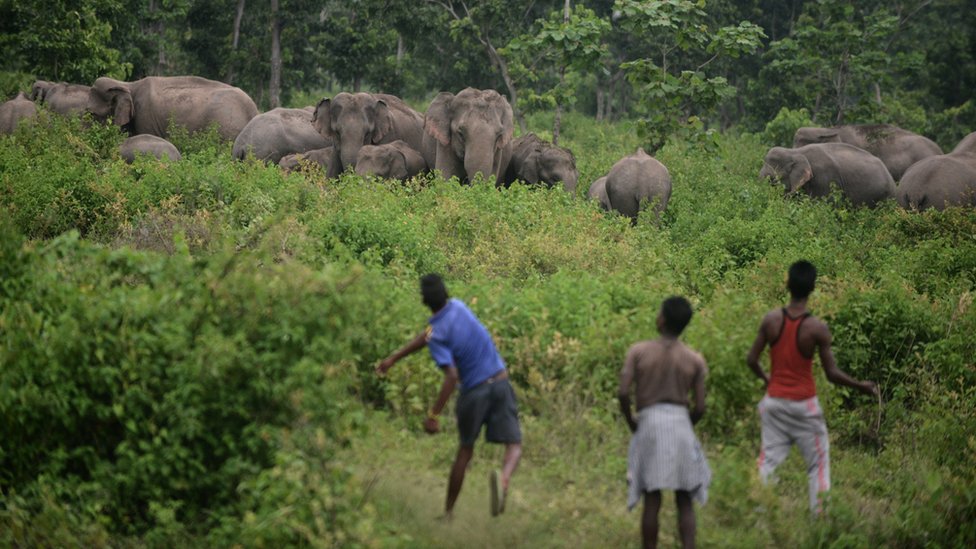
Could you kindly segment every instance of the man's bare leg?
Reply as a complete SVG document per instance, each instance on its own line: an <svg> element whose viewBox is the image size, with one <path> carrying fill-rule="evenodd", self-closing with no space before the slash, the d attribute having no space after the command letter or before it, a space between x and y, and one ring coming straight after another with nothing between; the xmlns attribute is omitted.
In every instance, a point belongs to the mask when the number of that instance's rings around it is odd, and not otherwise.
<svg viewBox="0 0 976 549"><path fill-rule="evenodd" d="M676 491L675 495L678 512L678 525L683 549L690 549L695 547L696 525L696 520L695 513L690 492L686 491Z"/></svg>
<svg viewBox="0 0 976 549"><path fill-rule="evenodd" d="M455 502L461 490L467 468L473 456L473 447L467 447L461 446L458 451L450 473L445 512L446 517L451 517Z"/></svg>
<svg viewBox="0 0 976 549"><path fill-rule="evenodd" d="M644 549L656 549L659 529L658 516L661 504L661 491L644 492L644 506L641 526Z"/></svg>
<svg viewBox="0 0 976 549"><path fill-rule="evenodd" d="M520 443L512 443L506 444L505 453L503 458L502 479L502 483L503 489L507 492L511 476L513 475L520 461L522 451Z"/></svg>

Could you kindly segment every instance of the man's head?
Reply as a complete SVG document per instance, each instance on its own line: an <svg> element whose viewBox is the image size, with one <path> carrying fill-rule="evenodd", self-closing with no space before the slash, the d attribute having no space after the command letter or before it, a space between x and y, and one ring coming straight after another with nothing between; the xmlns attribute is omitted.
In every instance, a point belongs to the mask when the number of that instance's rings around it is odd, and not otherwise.
<svg viewBox="0 0 976 549"><path fill-rule="evenodd" d="M662 304L658 319L658 329L663 332L676 336L680 335L688 324L692 316L692 309L691 305L685 298L678 296L673 296L666 299Z"/></svg>
<svg viewBox="0 0 976 549"><path fill-rule="evenodd" d="M793 298L798 300L807 298L814 289L817 273L815 266L807 261L802 260L794 263L789 267L787 286Z"/></svg>
<svg viewBox="0 0 976 549"><path fill-rule="evenodd" d="M449 297L447 290L442 278L436 274L427 274L421 278L420 286L423 303L427 306L434 312L438 311L446 305Z"/></svg>

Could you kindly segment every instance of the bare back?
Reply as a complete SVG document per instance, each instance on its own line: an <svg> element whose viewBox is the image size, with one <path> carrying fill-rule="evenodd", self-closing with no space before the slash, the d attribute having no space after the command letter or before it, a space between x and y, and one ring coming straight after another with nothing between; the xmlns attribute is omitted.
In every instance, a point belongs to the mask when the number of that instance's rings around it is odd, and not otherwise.
<svg viewBox="0 0 976 549"><path fill-rule="evenodd" d="M620 378L620 394L628 392L631 384L636 384L636 405L638 410L659 403L668 403L685 405L689 403L689 391L695 389L696 393L703 390L707 368L703 357L679 341L658 339L636 343L629 349ZM696 395L696 400L703 399L703 395Z"/></svg>

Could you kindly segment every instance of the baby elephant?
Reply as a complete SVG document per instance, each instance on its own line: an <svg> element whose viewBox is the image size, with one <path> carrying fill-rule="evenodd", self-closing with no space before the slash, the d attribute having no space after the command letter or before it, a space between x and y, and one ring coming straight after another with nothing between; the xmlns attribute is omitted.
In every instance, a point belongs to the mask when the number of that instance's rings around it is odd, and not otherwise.
<svg viewBox="0 0 976 549"><path fill-rule="evenodd" d="M318 164L323 170L327 174L330 168L334 153L334 148L330 146L324 148L311 150L303 153L296 153L287 155L281 158L278 164L280 168L287 172L296 171L300 169L303 162L311 164Z"/></svg>
<svg viewBox="0 0 976 549"><path fill-rule="evenodd" d="M808 145L792 149L777 147L770 149L764 159L764 164L759 174L760 178L769 178L772 184L783 183L786 188L786 194L793 194L801 189L812 197L827 197L831 191L830 183L834 183L855 206L867 205L872 207L893 196L895 187L893 178L882 161L865 150L843 143L825 143Z"/></svg>
<svg viewBox="0 0 976 549"><path fill-rule="evenodd" d="M160 160L178 161L181 160L181 154L174 145L167 140L153 135L145 134L140 134L126 139L120 146L120 154L127 163L133 163L138 155L150 155Z"/></svg>
<svg viewBox="0 0 976 549"><path fill-rule="evenodd" d="M606 211L610 211L610 205L606 190L606 186L607 176L602 176L592 183L588 191L588 198L592 200L596 200L602 209Z"/></svg>
<svg viewBox="0 0 976 549"><path fill-rule="evenodd" d="M591 187L589 195L595 197L603 203L600 187L601 180L608 208L631 218L632 225L636 223L640 210L648 204L653 204L655 213L659 216L666 208L672 192L672 186L670 174L664 165L640 148L636 152L623 158L614 164L605 178L598 179Z"/></svg>
<svg viewBox="0 0 976 549"><path fill-rule="evenodd" d="M35 118L37 113L36 107L33 102L28 99L25 94L21 92L14 98L0 104L0 135L7 134L12 134L18 125L23 120L29 120Z"/></svg>
<svg viewBox="0 0 976 549"><path fill-rule="evenodd" d="M397 140L387 144L375 145L365 145L360 149L356 163L355 170L358 175L365 176L370 175L403 181L419 174L427 170L427 164L420 152L410 146L402 140Z"/></svg>
<svg viewBox="0 0 976 549"><path fill-rule="evenodd" d="M571 194L575 194L579 176L572 152L568 149L556 146L541 140L533 132L514 140L512 156L505 175L505 186L509 186L516 180L521 180L530 184L542 183L551 188L561 182L563 189Z"/></svg>

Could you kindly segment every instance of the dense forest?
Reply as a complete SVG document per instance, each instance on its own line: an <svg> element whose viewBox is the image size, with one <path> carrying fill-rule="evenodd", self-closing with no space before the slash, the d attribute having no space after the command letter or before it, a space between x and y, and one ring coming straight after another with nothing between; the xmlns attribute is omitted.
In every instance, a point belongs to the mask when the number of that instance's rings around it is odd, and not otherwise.
<svg viewBox="0 0 976 549"><path fill-rule="evenodd" d="M88 84L101 75L134 80L145 76L193 74L231 83L247 91L262 108L313 103L328 91L371 90L423 101L438 91L471 87L497 89L507 96L520 115L537 110L572 109L600 118L640 117L650 145L659 145L667 135L689 129L737 127L757 131L785 108L822 125L846 122L891 123L925 134L949 148L976 125L976 12L966 0L913 0L848 2L843 0L578 1L444 0L405 2L386 0L274 0L266 3L241 0L101 0L44 2L6 0L0 4L0 45L5 53L0 63L0 89L6 94L29 85L32 78Z"/></svg>
<svg viewBox="0 0 976 549"><path fill-rule="evenodd" d="M967 548L976 546L976 213L971 205L913 210L886 199L868 208L828 188L821 197L761 181L771 147L790 144L798 126L889 122L932 138L947 152L976 128L976 13L970 0L699 0L415 0L88 0L0 0L0 97L31 91L36 80L90 84L102 75L130 81L153 75L196 75L237 85L254 99L251 111L310 106L352 90L393 93L433 121L438 93L470 87L497 90L512 104L507 131L524 139L530 131L573 152L579 185L556 189L517 181L497 186L481 173L453 179L436 170L399 181L305 164L295 171L235 151L216 125L198 131L172 124L167 135L180 160L124 155L128 130L79 111L59 114L49 99L29 104L31 117L0 135L0 547L385 547L633 547L640 537L640 514L626 507L629 432L616 401L620 367L632 343L656 336L656 314L666 296L687 296L695 313L681 339L707 360L706 413L694 428L713 473L708 504L696 507L698 544L703 547ZM502 516L490 516L487 479L505 450L479 441L452 521L440 520L458 433L447 405L440 434L429 436L422 428L443 377L425 352L408 357L383 377L378 363L422 329L429 313L418 296L418 278L432 271L443 274L451 294L469 305L494 338L517 395L525 449ZM762 483L756 468L762 434L757 406L766 390L745 359L764 313L784 305L786 269L799 258L816 264L819 274L809 308L830 326L837 365L851 376L876 383L880 394L868 396L834 383L815 358L813 375L829 433L831 487L825 513L811 519L807 501L807 466L796 451L778 468L779 483ZM641 146L669 172L667 208L627 219L588 199L588 189ZM661 546L677 547L676 506L669 493L661 507Z"/></svg>

